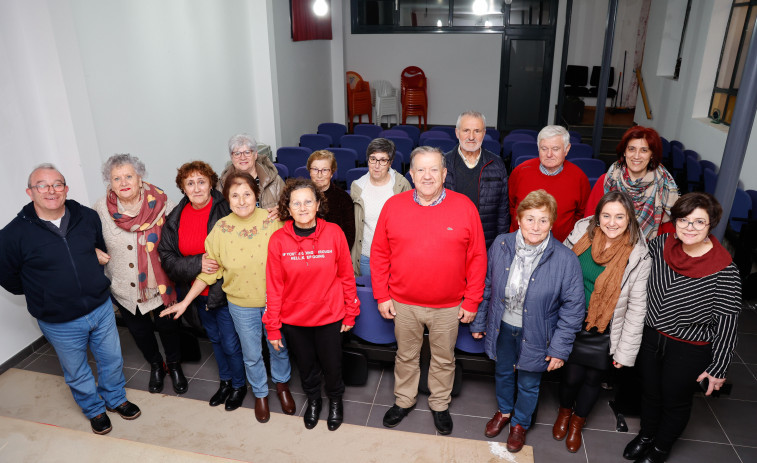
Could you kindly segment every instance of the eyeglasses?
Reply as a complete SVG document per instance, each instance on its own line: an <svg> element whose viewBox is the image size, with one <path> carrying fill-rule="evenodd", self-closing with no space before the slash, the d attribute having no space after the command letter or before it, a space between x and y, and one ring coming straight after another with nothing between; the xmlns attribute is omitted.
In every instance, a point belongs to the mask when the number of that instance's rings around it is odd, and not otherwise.
<svg viewBox="0 0 757 463"><path fill-rule="evenodd" d="M318 169L316 168L311 168L310 171L311 175L327 175L331 173L333 171L329 168Z"/></svg>
<svg viewBox="0 0 757 463"><path fill-rule="evenodd" d="M708 226L708 222L703 219L697 219L693 221L689 221L688 219L684 218L677 218L676 221L676 225L680 228L687 228L690 224L695 230L700 231L704 229L704 228Z"/></svg>
<svg viewBox="0 0 757 463"><path fill-rule="evenodd" d="M247 151L242 151L232 152L232 156L236 158L243 157L250 157L255 152L251 150L245 150Z"/></svg>
<svg viewBox="0 0 757 463"><path fill-rule="evenodd" d="M367 161L371 164L378 164L378 165L383 167L388 165L390 161L388 158L384 158L380 159L370 156Z"/></svg>
<svg viewBox="0 0 757 463"><path fill-rule="evenodd" d="M48 192L51 187L52 187L54 191L59 192L63 191L66 186L65 182L62 183L59 182L49 185L45 183L39 183L33 186L39 193L43 193Z"/></svg>
<svg viewBox="0 0 757 463"><path fill-rule="evenodd" d="M651 150L647 147L642 147L637 150L642 154L645 155L651 152ZM635 146L627 146L626 150L629 154L633 154L636 153L637 149Z"/></svg>
<svg viewBox="0 0 757 463"><path fill-rule="evenodd" d="M312 200L306 200L303 202L299 202L299 201L291 203L290 202L290 207L294 209L299 209L304 206L307 210L308 209L314 206L315 202Z"/></svg>

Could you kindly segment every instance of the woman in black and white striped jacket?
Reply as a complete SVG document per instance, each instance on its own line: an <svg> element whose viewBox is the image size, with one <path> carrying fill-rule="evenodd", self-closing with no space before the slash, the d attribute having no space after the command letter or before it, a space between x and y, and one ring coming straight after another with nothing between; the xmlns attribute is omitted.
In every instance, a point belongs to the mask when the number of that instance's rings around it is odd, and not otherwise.
<svg viewBox="0 0 757 463"><path fill-rule="evenodd" d="M697 192L684 195L672 208L671 217L675 225L675 233L658 236L648 244L653 263L648 285L648 307L641 347L637 360L643 382L643 394L640 434L625 447L624 457L637 462L659 463L665 461L673 444L685 428L690 416L694 392L698 381L707 395L722 388L736 343L738 315L741 307L741 297L739 273L729 254L709 231L719 223L723 209L712 195Z"/></svg>

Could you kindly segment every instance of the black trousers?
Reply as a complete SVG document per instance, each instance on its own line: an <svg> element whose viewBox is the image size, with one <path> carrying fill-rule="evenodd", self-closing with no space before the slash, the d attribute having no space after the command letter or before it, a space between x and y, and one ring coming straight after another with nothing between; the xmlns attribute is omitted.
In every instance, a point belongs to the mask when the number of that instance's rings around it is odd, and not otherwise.
<svg viewBox="0 0 757 463"><path fill-rule="evenodd" d="M321 373L323 376L325 385L326 395L329 399L338 399L342 397L345 389L342 376L342 337L341 330L342 320L327 325L312 327L306 327L283 324L282 331L286 339L287 346L294 359L300 374L303 390L310 401L321 397Z"/></svg>
<svg viewBox="0 0 757 463"><path fill-rule="evenodd" d="M637 361L637 366L641 375L643 387L640 434L646 437L654 437L656 446L662 450L670 450L673 444L684 430L690 417L693 400L693 394L697 388L696 378L707 368L711 361L711 344L699 346L669 338L645 325L641 345Z"/></svg>
<svg viewBox="0 0 757 463"><path fill-rule="evenodd" d="M565 408L573 408L576 415L583 418L587 417L597 400L599 396L602 378L606 375L606 371L593 368L568 361L563 368L563 376L559 386L559 393L560 407Z"/></svg>
<svg viewBox="0 0 757 463"><path fill-rule="evenodd" d="M147 362L154 363L162 363L163 361L154 332L158 330L166 356L166 362L172 363L181 361L180 338L179 333L180 320L175 320L171 317L159 317L158 315L163 308L163 306L145 314L133 314L113 299L113 303L118 308L123 320Z"/></svg>

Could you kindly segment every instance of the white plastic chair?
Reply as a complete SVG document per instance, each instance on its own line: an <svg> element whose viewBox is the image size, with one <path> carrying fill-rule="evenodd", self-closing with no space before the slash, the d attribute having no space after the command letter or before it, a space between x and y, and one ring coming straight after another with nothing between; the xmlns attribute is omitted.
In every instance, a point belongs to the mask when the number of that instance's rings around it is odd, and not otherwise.
<svg viewBox="0 0 757 463"><path fill-rule="evenodd" d="M398 125L400 114L398 92L388 81L382 80L373 82L371 89L374 93L374 107L377 124L380 124L382 117L387 116L387 124L391 124L391 116L395 117Z"/></svg>

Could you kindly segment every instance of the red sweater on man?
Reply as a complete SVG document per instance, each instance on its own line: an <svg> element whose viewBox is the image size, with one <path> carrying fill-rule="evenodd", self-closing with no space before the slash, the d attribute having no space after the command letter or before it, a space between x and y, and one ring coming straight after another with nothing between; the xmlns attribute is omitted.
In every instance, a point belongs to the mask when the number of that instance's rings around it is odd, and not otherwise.
<svg viewBox="0 0 757 463"><path fill-rule="evenodd" d="M282 228L272 235L269 242L266 269L266 285L267 295L266 310L262 318L270 340L281 339L280 329L282 324L307 327L322 326L342 320L343 325L354 326L360 304L357 298L356 286L350 253L345 236L339 226L317 218L315 232L306 238L295 235L292 220L287 221Z"/></svg>
<svg viewBox="0 0 757 463"><path fill-rule="evenodd" d="M530 192L540 189L544 189L555 198L557 205L557 216L552 228L552 235L559 241L564 241L572 230L576 222L584 217L584 212L590 191L590 184L586 175L580 168L568 161L564 161L563 169L558 175L548 176L541 172L539 158L526 161L514 169L510 176L508 193L512 220L510 229L511 233L519 228L517 217L517 209L520 203Z"/></svg>
<svg viewBox="0 0 757 463"><path fill-rule="evenodd" d="M454 307L462 302L462 309L475 313L482 300L487 267L486 248L481 222L475 205L464 195L448 190L442 202L434 206L422 206L414 201L414 189L391 197L385 204L380 214L372 242L370 262L373 293L379 303L392 299L405 304L437 308Z"/></svg>

